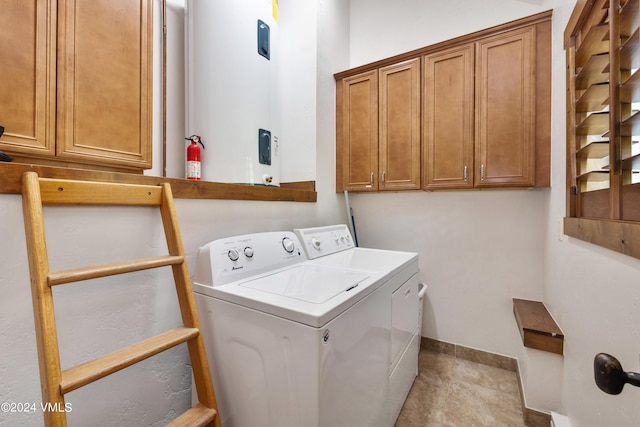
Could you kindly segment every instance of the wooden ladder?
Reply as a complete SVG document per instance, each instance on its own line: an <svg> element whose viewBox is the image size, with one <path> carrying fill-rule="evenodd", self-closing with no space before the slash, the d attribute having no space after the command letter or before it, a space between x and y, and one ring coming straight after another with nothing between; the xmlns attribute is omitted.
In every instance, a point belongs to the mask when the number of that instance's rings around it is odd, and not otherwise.
<svg viewBox="0 0 640 427"><path fill-rule="evenodd" d="M43 404L64 409L65 394L182 343L187 343L199 403L171 422L170 426L220 426L216 400L200 328L171 191L169 184L157 186L138 185L39 178L35 172L25 172L22 179L23 209L30 273ZM65 370L61 369L53 303L52 286L154 268L171 266L176 287L183 325L83 364ZM62 205L155 206L160 209L169 255L53 272L49 271L42 207L46 204ZM66 413L62 411L44 411L45 426L66 426Z"/></svg>

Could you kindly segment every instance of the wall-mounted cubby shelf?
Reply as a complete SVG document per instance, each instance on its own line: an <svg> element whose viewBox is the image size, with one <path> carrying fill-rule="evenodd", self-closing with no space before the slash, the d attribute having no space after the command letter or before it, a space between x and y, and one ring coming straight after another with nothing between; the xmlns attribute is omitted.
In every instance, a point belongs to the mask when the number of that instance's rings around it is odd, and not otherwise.
<svg viewBox="0 0 640 427"><path fill-rule="evenodd" d="M539 301L533 301L513 298L513 309L517 324L525 347L532 348L562 355L563 349L564 334L550 314L544 304Z"/></svg>

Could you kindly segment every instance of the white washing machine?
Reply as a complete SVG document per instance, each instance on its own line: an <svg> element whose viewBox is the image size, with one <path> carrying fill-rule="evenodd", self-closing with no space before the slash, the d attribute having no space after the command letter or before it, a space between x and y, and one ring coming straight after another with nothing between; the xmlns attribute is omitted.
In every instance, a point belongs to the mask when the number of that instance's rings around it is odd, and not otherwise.
<svg viewBox="0 0 640 427"><path fill-rule="evenodd" d="M310 264L296 236L290 232L271 232L232 237L211 242L199 250L193 287L222 422L225 427L385 426L389 425L385 400L388 396L387 367L388 326L391 316L385 293L381 291L383 275L366 269L350 269Z"/></svg>
<svg viewBox="0 0 640 427"><path fill-rule="evenodd" d="M349 230L345 224L294 230L305 249L308 258L317 264L352 269L366 268L375 270L384 276L384 284L380 291L386 300L391 313L388 355L388 408L391 426L395 423L418 372L418 357L421 339L422 299L426 287L418 283L418 254L412 253L355 247Z"/></svg>
<svg viewBox="0 0 640 427"><path fill-rule="evenodd" d="M380 265L363 263L357 267L333 265L308 260L297 236L291 232L269 232L232 237L211 242L199 250L193 287L223 427L271 426L276 427L393 426L388 401L390 393L389 372L392 314L386 272L381 272ZM339 250L348 249L351 245L341 245ZM407 263L418 265L407 258Z"/></svg>

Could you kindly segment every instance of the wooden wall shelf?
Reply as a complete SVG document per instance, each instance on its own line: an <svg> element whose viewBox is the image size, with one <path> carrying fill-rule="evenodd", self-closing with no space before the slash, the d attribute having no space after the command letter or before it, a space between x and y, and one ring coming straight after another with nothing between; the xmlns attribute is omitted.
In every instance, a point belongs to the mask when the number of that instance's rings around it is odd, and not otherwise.
<svg viewBox="0 0 640 427"><path fill-rule="evenodd" d="M527 347L562 355L564 337L563 333L542 302L519 299L513 298L513 310L525 348Z"/></svg>
<svg viewBox="0 0 640 427"><path fill-rule="evenodd" d="M158 185L165 182L170 183L174 198L239 200L272 201L317 202L317 193L315 189L315 182L311 181L295 183L281 183L281 188L261 186L199 181L134 174L92 170L86 170L25 164L0 162L0 194L21 194L22 188L22 174L27 171L36 171L39 176L49 178L79 180L134 184L151 185Z"/></svg>

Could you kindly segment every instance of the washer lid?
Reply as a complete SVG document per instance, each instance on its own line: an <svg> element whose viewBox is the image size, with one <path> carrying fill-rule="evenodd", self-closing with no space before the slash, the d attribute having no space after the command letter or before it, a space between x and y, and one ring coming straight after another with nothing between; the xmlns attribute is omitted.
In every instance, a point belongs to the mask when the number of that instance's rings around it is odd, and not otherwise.
<svg viewBox="0 0 640 427"><path fill-rule="evenodd" d="M315 265L306 264L251 280L238 283L239 286L316 304L323 304L335 296L343 292L357 287L359 283L371 276L362 272Z"/></svg>

